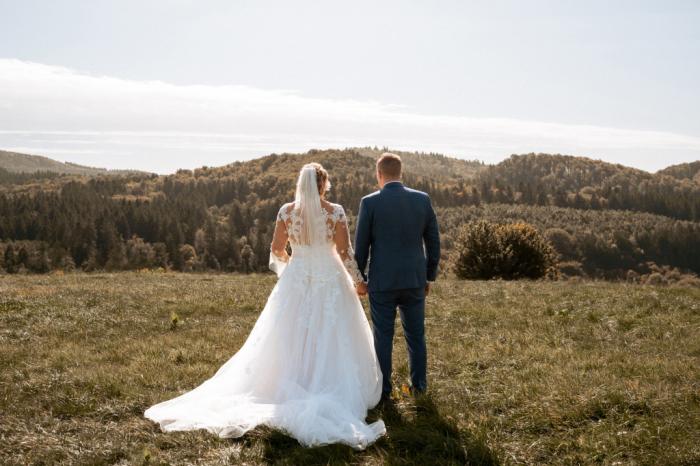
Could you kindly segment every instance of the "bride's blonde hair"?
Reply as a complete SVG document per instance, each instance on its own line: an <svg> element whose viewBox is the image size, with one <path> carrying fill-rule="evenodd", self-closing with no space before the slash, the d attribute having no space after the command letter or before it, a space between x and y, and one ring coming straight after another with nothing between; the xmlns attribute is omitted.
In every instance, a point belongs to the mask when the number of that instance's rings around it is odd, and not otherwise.
<svg viewBox="0 0 700 466"><path fill-rule="evenodd" d="M325 193L329 190L331 185L329 181L328 173L324 167L319 163L315 162L307 163L308 166L313 166L315 169L317 186L320 197L324 197Z"/></svg>

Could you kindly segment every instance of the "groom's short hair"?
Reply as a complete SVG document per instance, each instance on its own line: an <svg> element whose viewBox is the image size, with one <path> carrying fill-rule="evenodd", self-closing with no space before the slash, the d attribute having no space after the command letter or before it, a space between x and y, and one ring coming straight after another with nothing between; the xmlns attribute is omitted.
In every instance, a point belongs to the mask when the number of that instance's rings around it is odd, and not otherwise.
<svg viewBox="0 0 700 466"><path fill-rule="evenodd" d="M399 178L401 175L402 162L399 156L390 152L386 152L381 155L377 161L377 170L386 178Z"/></svg>

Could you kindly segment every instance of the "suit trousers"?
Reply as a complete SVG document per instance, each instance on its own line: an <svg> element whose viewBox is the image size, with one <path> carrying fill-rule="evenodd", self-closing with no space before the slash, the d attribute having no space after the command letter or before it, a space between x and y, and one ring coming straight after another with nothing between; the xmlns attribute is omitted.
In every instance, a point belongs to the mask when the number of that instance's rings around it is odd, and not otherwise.
<svg viewBox="0 0 700 466"><path fill-rule="evenodd" d="M369 296L375 349L383 378L382 394L387 394L391 393L392 351L396 312L398 307L408 351L411 383L415 390L424 391L427 387L426 373L427 359L424 318L425 314L425 287L383 291L370 291Z"/></svg>

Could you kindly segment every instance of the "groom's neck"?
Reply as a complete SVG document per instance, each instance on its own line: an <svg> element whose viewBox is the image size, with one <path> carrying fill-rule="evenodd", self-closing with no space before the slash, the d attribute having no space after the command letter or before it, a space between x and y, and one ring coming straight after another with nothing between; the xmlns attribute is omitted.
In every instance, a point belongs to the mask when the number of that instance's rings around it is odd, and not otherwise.
<svg viewBox="0 0 700 466"><path fill-rule="evenodd" d="M398 178L396 179L390 179L384 180L384 181L381 187L383 188L385 186L390 183L395 182L400 182L402 181Z"/></svg>

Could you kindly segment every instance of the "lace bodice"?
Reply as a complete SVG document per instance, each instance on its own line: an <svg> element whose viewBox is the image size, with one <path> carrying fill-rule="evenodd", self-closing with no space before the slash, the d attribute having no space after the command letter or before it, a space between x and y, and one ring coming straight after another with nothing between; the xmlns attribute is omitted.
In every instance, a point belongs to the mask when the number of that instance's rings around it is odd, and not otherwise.
<svg viewBox="0 0 700 466"><path fill-rule="evenodd" d="M331 203L324 203L321 210L322 214L321 218L315 219L312 227L319 233L316 237L325 239L324 244L332 243L354 284L359 284L363 279L354 257L354 253L350 239L347 217L342 205ZM292 201L283 205L278 211L271 249L270 268L279 275L289 259L286 249L287 240L291 244L293 252L295 246L305 246L302 237L303 222L300 213Z"/></svg>
<svg viewBox="0 0 700 466"><path fill-rule="evenodd" d="M297 244L302 244L300 240L301 236L302 220L297 209L296 210L293 202L284 205L279 209L276 220L284 222L287 232L289 241L292 245ZM324 228L325 234L325 238L329 241L333 241L336 224L341 220L347 223L343 207L338 204L330 204L330 210L326 207L322 207L323 219L323 227L316 225L317 228Z"/></svg>

